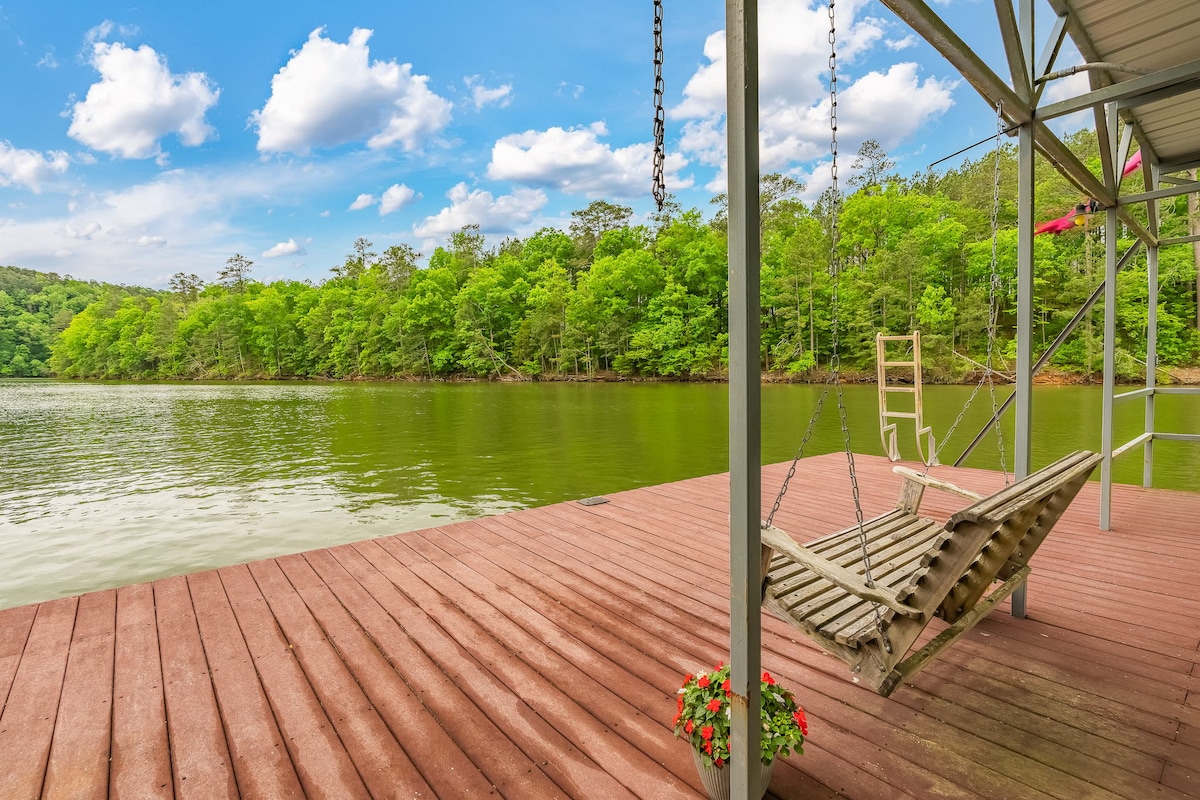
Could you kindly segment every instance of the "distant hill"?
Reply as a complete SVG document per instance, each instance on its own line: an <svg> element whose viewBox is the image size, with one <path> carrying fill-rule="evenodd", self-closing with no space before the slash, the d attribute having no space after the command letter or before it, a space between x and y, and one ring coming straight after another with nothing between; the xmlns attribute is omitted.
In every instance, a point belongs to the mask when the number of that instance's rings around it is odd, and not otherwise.
<svg viewBox="0 0 1200 800"><path fill-rule="evenodd" d="M77 313L107 294L119 295L142 294L148 291L83 280L11 266L0 266L0 377L42 377L51 375L49 363L52 346Z"/></svg>

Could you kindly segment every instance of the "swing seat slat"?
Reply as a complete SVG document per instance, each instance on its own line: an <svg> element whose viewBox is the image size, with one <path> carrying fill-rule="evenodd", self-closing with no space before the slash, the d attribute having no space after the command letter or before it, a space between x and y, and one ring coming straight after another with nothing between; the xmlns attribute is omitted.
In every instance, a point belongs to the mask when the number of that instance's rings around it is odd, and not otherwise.
<svg viewBox="0 0 1200 800"><path fill-rule="evenodd" d="M761 534L766 558L762 605L850 665L861 680L884 696L923 667L1016 589L1029 574L1029 561L1102 458L1097 454L1080 450L991 495L983 496L899 466L894 469L905 479L896 508L863 523L861 535L857 524L802 546L781 530L769 525ZM944 489L974 501L942 525L917 513L925 487ZM923 648L908 654L935 615L950 625ZM874 588L867 585L862 554L862 539L870 556ZM1002 585L987 593L997 580Z"/></svg>

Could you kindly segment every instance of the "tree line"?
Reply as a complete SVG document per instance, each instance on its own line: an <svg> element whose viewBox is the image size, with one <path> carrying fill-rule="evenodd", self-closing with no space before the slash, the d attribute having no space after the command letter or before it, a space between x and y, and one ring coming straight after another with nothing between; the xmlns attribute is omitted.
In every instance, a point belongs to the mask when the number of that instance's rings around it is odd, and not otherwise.
<svg viewBox="0 0 1200 800"><path fill-rule="evenodd" d="M465 226L422 262L411 246L395 245L378 252L363 238L322 283L254 280L252 262L239 254L230 258L212 284L179 272L166 292L86 283L7 268L0 272L0 374L99 378L480 377L554 378L616 373L623 376L720 377L727 362L727 241L723 196L708 213L671 203L644 223L634 224L631 208L599 200L573 213L568 231L545 228L526 238L489 242L475 225ZM1010 145L1000 151L1001 206L992 238L993 154L945 172L900 177L878 145L869 141L859 152L854 189L838 206L835 249L832 198L827 194L811 205L799 200L804 187L787 175L765 175L762 184L762 369L771 372L812 378L829 367L835 333L832 306L836 287L838 348L843 367L873 370L876 333L922 332L927 379L954 381L976 368L987 350L990 308L997 307L996 352L1010 363L1015 353L1016 153ZM1035 335L1042 346L1052 341L1104 275L1103 214L1070 232L1036 238ZM1197 267L1190 247L1161 251L1158 353L1163 364L1195 364L1200 351L1195 294ZM1146 346L1146 276L1144 258L1125 268L1118 285L1118 368L1127 378L1140 374ZM1102 308L1099 304L1051 362L1060 369L1092 374L1100 368ZM1058 216L1081 199L1057 174L1044 167L1037 190L1040 218ZM1163 203L1161 226L1164 237L1188 231L1186 199ZM1099 165L1094 135L1081 132L1071 142L1080 157ZM991 282L994 251L998 283Z"/></svg>

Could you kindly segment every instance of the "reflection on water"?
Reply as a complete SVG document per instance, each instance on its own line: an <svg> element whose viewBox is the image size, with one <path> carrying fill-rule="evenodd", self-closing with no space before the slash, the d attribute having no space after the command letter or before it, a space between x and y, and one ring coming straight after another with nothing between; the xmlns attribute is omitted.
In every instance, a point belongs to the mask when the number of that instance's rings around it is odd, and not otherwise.
<svg viewBox="0 0 1200 800"><path fill-rule="evenodd" d="M143 384L0 381L0 603L0 607L436 525L446 522L726 470L726 386L680 384ZM1036 391L1035 468L1076 447L1099 448L1100 391L1089 387L1049 387ZM764 462L790 460L801 439L822 387L772 385L763 387ZM1195 489L1200 471L1200 448L1172 442L1156 443L1155 485ZM845 389L854 451L880 455L875 389L851 385ZM926 388L926 418L943 434L970 394L970 387ZM1200 433L1194 399L1169 395L1158 399L1159 430ZM830 399L807 449L813 455L842 449L837 411ZM976 399L941 459L949 463L991 411L984 394ZM1121 409L1119 442L1140 433L1142 404ZM1117 464L1117 481L1141 482L1141 459L1133 454ZM1000 450L990 437L968 463L997 469ZM905 457L916 457L911 434L900 442ZM1012 464L1011 425L1004 453Z"/></svg>

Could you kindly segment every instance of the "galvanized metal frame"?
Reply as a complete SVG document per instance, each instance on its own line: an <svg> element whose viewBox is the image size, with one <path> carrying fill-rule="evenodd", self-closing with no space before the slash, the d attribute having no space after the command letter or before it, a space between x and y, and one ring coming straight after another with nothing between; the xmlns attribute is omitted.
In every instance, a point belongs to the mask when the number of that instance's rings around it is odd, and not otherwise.
<svg viewBox="0 0 1200 800"><path fill-rule="evenodd" d="M923 0L880 0L948 60L993 108L1001 100L1003 118L1018 130L1018 382L1016 394L1016 464L1017 477L1028 474L1031 460L1032 378L1037 368L1032 359L1034 152L1041 152L1068 181L1106 208L1104 401L1101 529L1108 529L1112 458L1136 446L1144 446L1143 482L1151 482L1154 439L1200 442L1200 435L1154 432L1154 397L1160 393L1199 393L1195 390L1158 388L1156 378L1158 246L1196 241L1195 235L1159 242L1157 202L1196 188L1174 180L1172 189L1162 189L1161 176L1200 165L1200 150L1164 163L1139 123L1134 109L1200 87L1200 60L1119 83L1105 71L1091 72L1092 91L1078 98L1038 108L1045 83L1037 80L1051 72L1067 31L1088 61L1102 61L1087 31L1073 13L1072 0L1048 0L1057 20L1040 57L1034 60L1035 34L1033 0L1018 0L1015 14L1010 0L994 0L1014 89L999 78ZM730 522L732 713L732 797L747 800L758 780L758 737L761 624L759 606L761 571L760 501L759 274L757 0L726 0L727 39L730 325ZM1117 272L1136 248L1117 259L1117 231L1122 222L1147 248L1150 297L1146 388L1127 395L1145 397L1145 432L1114 451L1112 439L1115 374L1115 309ZM1046 118L1093 107L1101 145L1104 180L1098 180L1045 124ZM1121 199L1119 166L1134 140L1142 148L1149 191ZM1149 227L1144 227L1128 212L1131 204L1147 202ZM1024 615L1024 587L1014 600L1014 614Z"/></svg>
<svg viewBox="0 0 1200 800"><path fill-rule="evenodd" d="M1192 152L1162 160L1139 120L1138 110L1151 103L1184 102L1183 95L1200 89L1200 59L1119 81L1108 68L1089 71L1091 90L1078 97L1039 107L1039 101L1067 32L1087 62L1108 62L1074 9L1090 0L1046 0L1057 17L1037 62L1032 59L1035 41L1031 0L1008 0L994 0L1000 34L1011 77L1011 87L995 74L923 0L880 0L949 61L991 106L1002 100L1004 117L1011 126L1019 126L1017 328L1016 469L1018 476L1029 469L1029 440L1032 411L1032 377L1044 360L1035 365L1022 343L1032 340L1032 264L1033 151L1041 152L1073 186L1105 207L1105 279L1101 287L1105 298L1104 396L1101 427L1104 455L1100 528L1109 530L1113 458L1136 446L1144 446L1143 482L1149 486L1153 475L1153 440L1200 441L1200 435L1155 432L1154 397L1162 393L1200 394L1200 390L1157 387L1157 271L1159 246L1196 242L1200 236L1191 235L1159 240L1157 201L1198 191L1200 184L1168 175L1200 166L1200 135ZM1149 303L1146 389L1121 395L1145 397L1145 432L1130 442L1115 448L1112 440L1115 390L1115 322L1116 276L1133 251L1117 259L1117 233L1122 224L1147 246ZM1049 119L1089 108L1093 109L1101 153L1102 179L1092 174L1044 124ZM1147 191L1120 196L1120 170L1134 141L1142 151ZM1131 207L1145 203L1148 225L1144 226L1130 213ZM1078 316L1095 301L1095 293ZM1023 602L1013 606L1019 614Z"/></svg>
<svg viewBox="0 0 1200 800"><path fill-rule="evenodd" d="M760 272L757 0L726 0L729 307L729 380L731 688L731 797L751 800L750 787L759 785L760 759L746 757L760 751L761 552Z"/></svg>

